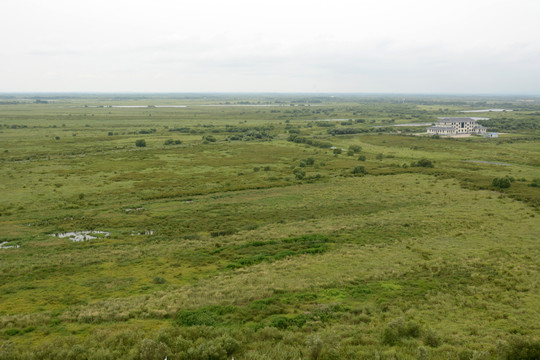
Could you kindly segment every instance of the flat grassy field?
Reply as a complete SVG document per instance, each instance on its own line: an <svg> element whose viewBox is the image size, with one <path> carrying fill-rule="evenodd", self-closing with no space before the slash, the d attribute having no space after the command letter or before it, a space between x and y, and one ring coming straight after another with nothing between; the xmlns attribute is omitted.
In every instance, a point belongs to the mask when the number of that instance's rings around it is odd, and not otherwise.
<svg viewBox="0 0 540 360"><path fill-rule="evenodd" d="M540 99L525 102L518 98L412 97L406 101L388 96L232 95L53 95L30 98L17 95L0 97L0 359L232 359L538 359L540 355ZM443 116L480 116L488 130L501 132L499 138L442 138L425 136L427 124ZM467 114L457 111L505 107L511 111ZM506 181L509 187L499 186L496 178Z"/></svg>

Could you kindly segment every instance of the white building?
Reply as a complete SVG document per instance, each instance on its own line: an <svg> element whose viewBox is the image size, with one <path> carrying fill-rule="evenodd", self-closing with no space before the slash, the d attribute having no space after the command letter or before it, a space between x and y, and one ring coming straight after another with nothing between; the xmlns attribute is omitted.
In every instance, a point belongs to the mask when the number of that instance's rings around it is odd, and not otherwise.
<svg viewBox="0 0 540 360"><path fill-rule="evenodd" d="M447 118L440 118L437 124L427 129L428 134L435 135L448 135L471 134L477 134L481 135L486 133L486 128L482 126L477 124L475 119L462 117L451 117Z"/></svg>

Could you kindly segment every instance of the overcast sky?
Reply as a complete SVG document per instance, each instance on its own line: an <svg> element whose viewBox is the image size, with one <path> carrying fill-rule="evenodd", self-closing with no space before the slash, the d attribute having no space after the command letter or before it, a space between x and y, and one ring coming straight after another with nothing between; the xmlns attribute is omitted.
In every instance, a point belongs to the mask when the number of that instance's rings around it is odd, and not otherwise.
<svg viewBox="0 0 540 360"><path fill-rule="evenodd" d="M435 93L467 93L540 94L540 1L536 0L327 0L264 0L177 0L97 0L87 1L65 0L0 0L0 92L333 92Z"/></svg>

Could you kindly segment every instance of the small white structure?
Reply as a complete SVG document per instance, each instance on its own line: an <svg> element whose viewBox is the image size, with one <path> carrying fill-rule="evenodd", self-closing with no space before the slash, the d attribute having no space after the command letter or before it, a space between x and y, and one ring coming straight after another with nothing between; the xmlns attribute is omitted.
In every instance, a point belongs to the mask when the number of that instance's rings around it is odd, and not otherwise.
<svg viewBox="0 0 540 360"><path fill-rule="evenodd" d="M445 118L440 118L437 124L428 128L428 134L435 135L449 135L472 134L477 134L481 135L486 133L486 128L482 126L477 124L475 119L467 117L449 117Z"/></svg>
<svg viewBox="0 0 540 360"><path fill-rule="evenodd" d="M485 133L484 136L486 138L497 138L499 137L498 133Z"/></svg>

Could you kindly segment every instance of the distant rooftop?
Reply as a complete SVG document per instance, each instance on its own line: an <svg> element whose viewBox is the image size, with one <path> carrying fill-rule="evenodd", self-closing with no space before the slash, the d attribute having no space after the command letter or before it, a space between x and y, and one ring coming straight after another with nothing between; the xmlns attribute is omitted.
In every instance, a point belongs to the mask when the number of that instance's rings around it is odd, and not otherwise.
<svg viewBox="0 0 540 360"><path fill-rule="evenodd" d="M465 122L476 122L476 119L475 119L468 117L442 117L444 118L439 118L439 122Z"/></svg>

